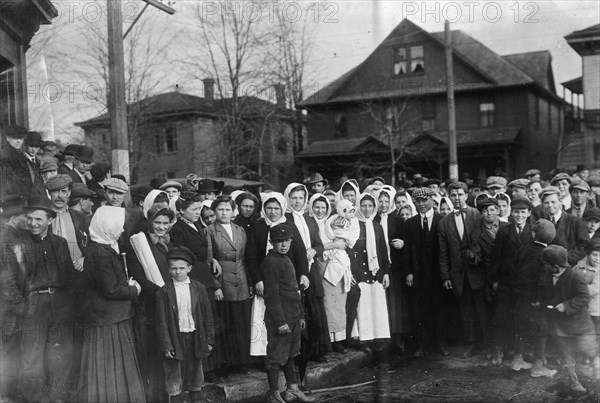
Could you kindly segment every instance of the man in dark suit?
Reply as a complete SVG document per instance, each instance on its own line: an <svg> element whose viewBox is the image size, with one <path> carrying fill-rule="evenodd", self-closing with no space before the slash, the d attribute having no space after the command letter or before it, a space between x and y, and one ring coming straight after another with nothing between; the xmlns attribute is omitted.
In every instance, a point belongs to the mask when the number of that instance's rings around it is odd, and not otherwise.
<svg viewBox="0 0 600 403"><path fill-rule="evenodd" d="M2 141L2 145L0 153L0 183L2 183L2 194L5 195L16 194L14 190L9 188L10 181L12 174L14 161L18 160L24 140L28 132L26 128L18 125L11 125L2 129L2 133L3 137Z"/></svg>
<svg viewBox="0 0 600 403"><path fill-rule="evenodd" d="M450 355L446 345L446 309L445 296L440 275L439 258L438 224L443 217L434 211L434 192L429 188L419 188L414 191L413 200L420 214L407 220L405 242L407 260L405 281L408 287L414 288L414 315L416 327L416 339L418 346L414 354L417 357L423 356L428 348L436 342L443 356Z"/></svg>
<svg viewBox="0 0 600 403"><path fill-rule="evenodd" d="M88 177L91 166L93 162L93 148L83 145L79 145L77 149L74 162L74 168L72 172L71 177L73 183L82 183L88 186Z"/></svg>
<svg viewBox="0 0 600 403"><path fill-rule="evenodd" d="M585 211L593 206L589 197L591 190L589 185L585 181L580 180L572 183L569 188L569 190L571 197L571 207L565 211L570 214L578 218L582 218Z"/></svg>
<svg viewBox="0 0 600 403"><path fill-rule="evenodd" d="M73 144L68 144L63 151L57 154L63 160L58 166L58 174L63 174L68 175L72 178L73 173L75 156L76 156L79 145Z"/></svg>
<svg viewBox="0 0 600 403"><path fill-rule="evenodd" d="M84 214L69 208L68 203L71 196L72 184L70 177L66 175L58 175L55 177L51 178L44 183L45 188L49 191L52 204L52 208L56 215L51 227L52 233L66 239L68 243L73 263L78 271L82 271L85 252L89 238L89 224Z"/></svg>
<svg viewBox="0 0 600 403"><path fill-rule="evenodd" d="M22 195L28 199L35 198L44 193L42 185L43 181L40 172L40 164L37 158L37 154L42 144L41 134L37 132L28 132L21 147L20 152L11 152L6 161L6 182L3 182L10 193Z"/></svg>
<svg viewBox="0 0 600 403"><path fill-rule="evenodd" d="M493 321L494 335L494 342L493 365L498 366L502 363L503 352L501 347L508 341L514 340L515 325L514 320L515 314L514 310L515 294L514 280L516 275L518 250L522 247L533 244L533 240L529 218L531 214L532 204L527 198L517 198L511 201L511 222L507 225L499 228L493 245L489 279L492 284L492 288L497 294ZM514 356L512 366L513 370L527 369L531 368L531 364L524 362L521 356Z"/></svg>
<svg viewBox="0 0 600 403"><path fill-rule="evenodd" d="M589 241L589 236L584 222L580 219L562 210L562 204L559 198L560 194L559 189L553 186L549 186L540 192L540 197L542 201L543 210L540 217L548 220L554 224L556 229L556 236L551 244L563 246L567 249L569 257L569 263L573 266L581 259L586 256L585 249Z"/></svg>
<svg viewBox="0 0 600 403"><path fill-rule="evenodd" d="M459 300L461 316L468 345L463 355L465 357L469 357L473 354L477 338L476 325L478 321L481 333L485 333L486 323L486 317L484 301L485 271L477 266L472 248L470 236L479 225L481 217L477 210L466 205L467 191L467 185L462 182L453 182L448 187L450 198L456 211L441 219L438 230L440 249L440 270L443 287L447 290L451 290Z"/></svg>

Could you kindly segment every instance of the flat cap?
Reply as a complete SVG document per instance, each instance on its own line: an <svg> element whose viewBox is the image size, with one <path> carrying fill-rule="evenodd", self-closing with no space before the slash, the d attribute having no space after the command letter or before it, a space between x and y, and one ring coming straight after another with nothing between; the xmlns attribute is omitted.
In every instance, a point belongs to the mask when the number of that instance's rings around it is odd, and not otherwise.
<svg viewBox="0 0 600 403"><path fill-rule="evenodd" d="M64 174L60 174L56 176L51 178L50 178L44 182L43 187L49 191L55 191L63 189L68 187L72 184L72 180L70 176Z"/></svg>
<svg viewBox="0 0 600 403"><path fill-rule="evenodd" d="M511 201L510 205L512 209L526 209L530 210L534 209L532 204L528 199L519 197L520 198L515 198Z"/></svg>
<svg viewBox="0 0 600 403"><path fill-rule="evenodd" d="M499 206L498 202L495 198L487 197L477 201L476 208L481 212L485 209L490 206L494 206L498 207Z"/></svg>
<svg viewBox="0 0 600 403"><path fill-rule="evenodd" d="M550 244L554 239L556 235L556 230L555 225L548 220L544 219L540 219L534 223L531 228L533 233L535 234L534 240L546 244Z"/></svg>
<svg viewBox="0 0 600 403"><path fill-rule="evenodd" d="M500 188L505 187L507 186L507 182L506 178L499 176L491 176L487 178L486 183L487 187L490 188Z"/></svg>
<svg viewBox="0 0 600 403"><path fill-rule="evenodd" d="M555 185L558 181L562 180L566 180L570 183L572 183L572 178L566 173L559 173L553 177L550 183L551 185Z"/></svg>
<svg viewBox="0 0 600 403"><path fill-rule="evenodd" d="M0 202L0 212L3 217L10 217L16 215L23 214L23 208L27 205L26 201L24 197L20 195L6 195Z"/></svg>
<svg viewBox="0 0 600 403"><path fill-rule="evenodd" d="M582 218L585 222L586 221L593 219L600 221L600 208L596 207L592 208L589 208L585 209Z"/></svg>
<svg viewBox="0 0 600 403"><path fill-rule="evenodd" d="M180 191L182 188L182 184L176 181L167 181L165 182L159 186L159 190L164 190L170 187L174 187L179 189Z"/></svg>
<svg viewBox="0 0 600 403"><path fill-rule="evenodd" d="M578 180L580 181L575 181L570 185L569 190L570 191L571 191L575 189L581 190L585 192L590 192L591 189L587 182L586 182L582 180Z"/></svg>
<svg viewBox="0 0 600 403"><path fill-rule="evenodd" d="M416 200L416 199L421 198L428 198L434 196L434 191L427 187L422 187L414 190L413 195L412 193L412 198Z"/></svg>
<svg viewBox="0 0 600 403"><path fill-rule="evenodd" d="M560 195L560 192L558 188L554 186L549 186L541 190L539 194L540 200L542 200L547 196L557 194L555 195Z"/></svg>
<svg viewBox="0 0 600 403"><path fill-rule="evenodd" d="M531 181L530 180L522 178L518 178L520 179L516 179L508 183L508 187L515 187L525 189L529 183Z"/></svg>
<svg viewBox="0 0 600 403"><path fill-rule="evenodd" d="M195 255L191 251L191 250L184 246L174 247L169 249L166 256L168 260L183 260L187 262L192 266L195 262Z"/></svg>
<svg viewBox="0 0 600 403"><path fill-rule="evenodd" d="M275 226L271 228L269 233L271 241L275 242L279 241L283 241L289 239L293 239L293 229L287 224L283 223Z"/></svg>
<svg viewBox="0 0 600 403"><path fill-rule="evenodd" d="M128 185L122 180L117 178L112 177L107 179L103 182L105 188L108 189L121 193L127 193L128 189Z"/></svg>
<svg viewBox="0 0 600 403"><path fill-rule="evenodd" d="M527 177L531 176L540 175L541 173L542 172L537 169L529 169L529 170L525 172L524 176Z"/></svg>
<svg viewBox="0 0 600 403"><path fill-rule="evenodd" d="M74 183L72 187L71 195L70 197L71 199L78 198L92 198L96 196L96 192L93 191L88 188L85 184L81 183Z"/></svg>
<svg viewBox="0 0 600 403"><path fill-rule="evenodd" d="M600 251L600 239L592 239L588 244L586 247L586 253L589 254L592 252L596 251Z"/></svg>
<svg viewBox="0 0 600 403"><path fill-rule="evenodd" d="M56 171L58 170L58 166L56 162L47 160L42 162L40 168L40 172L43 173L52 171Z"/></svg>
<svg viewBox="0 0 600 403"><path fill-rule="evenodd" d="M467 192L468 188L466 184L464 182L458 181L457 181L450 183L447 187L448 191L460 189L465 190L463 191Z"/></svg>
<svg viewBox="0 0 600 403"><path fill-rule="evenodd" d="M590 186L595 187L600 187L600 175L596 174L590 174L587 179L587 182Z"/></svg>
<svg viewBox="0 0 600 403"><path fill-rule="evenodd" d="M564 267L569 267L568 258L568 254L567 249L561 246L557 245L548 245L542 252L542 258L544 262L553 265Z"/></svg>

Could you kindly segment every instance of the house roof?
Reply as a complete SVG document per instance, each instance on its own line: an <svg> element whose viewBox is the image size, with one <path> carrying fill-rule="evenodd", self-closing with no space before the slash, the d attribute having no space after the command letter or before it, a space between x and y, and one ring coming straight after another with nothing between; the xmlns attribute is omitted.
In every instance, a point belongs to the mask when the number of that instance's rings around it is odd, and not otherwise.
<svg viewBox="0 0 600 403"><path fill-rule="evenodd" d="M523 53L504 57L499 55L477 40L460 30L452 31L454 57L460 60L487 79L490 83L475 84L459 83L454 87L456 91L514 86L526 84L536 85L556 96L552 71L550 63L551 59L549 51ZM446 91L445 85L421 86L409 86L393 89L347 95L336 95L343 86L355 75L360 73L361 68L385 42L384 40L367 59L319 91L302 101L298 106L305 107L329 103L344 102L428 94L442 93ZM398 28L403 24L409 24L416 27L440 45L444 47L444 32L429 33L411 22L405 18L392 32L386 40L402 33Z"/></svg>
<svg viewBox="0 0 600 403"><path fill-rule="evenodd" d="M497 145L514 143L521 131L521 127L507 127L505 128L491 128L460 130L457 131L457 145L465 147L470 146ZM417 142L425 138L429 138L446 147L448 143L448 131L436 131L434 132L423 132L408 143L408 146L414 145Z"/></svg>
<svg viewBox="0 0 600 403"><path fill-rule="evenodd" d="M581 76L561 83L562 86L566 88L573 93L578 94L582 94L583 92L583 81L582 83L583 78Z"/></svg>
<svg viewBox="0 0 600 403"><path fill-rule="evenodd" d="M388 146L379 140L372 136L365 136L361 137L342 139L338 138L331 140L315 141L309 144L303 151L298 154L298 158L307 157L332 156L358 154L364 154L366 150L385 151L389 150Z"/></svg>
<svg viewBox="0 0 600 403"><path fill-rule="evenodd" d="M600 24L597 24L581 30L575 31L564 37L567 41L587 39L598 38L600 39Z"/></svg>
<svg viewBox="0 0 600 403"><path fill-rule="evenodd" d="M132 104L128 104L128 110L138 111L145 116L153 117L168 116L184 114L199 114L218 115L226 113L232 105L232 98L220 99L216 99L212 102L208 101L204 98L179 92L170 92L153 96ZM251 96L239 97L239 104L241 105L242 113L248 115L264 113L265 111L269 111L276 107L276 104ZM82 122L75 123L76 126L85 127L108 124L110 123L110 116L107 112L103 114Z"/></svg>

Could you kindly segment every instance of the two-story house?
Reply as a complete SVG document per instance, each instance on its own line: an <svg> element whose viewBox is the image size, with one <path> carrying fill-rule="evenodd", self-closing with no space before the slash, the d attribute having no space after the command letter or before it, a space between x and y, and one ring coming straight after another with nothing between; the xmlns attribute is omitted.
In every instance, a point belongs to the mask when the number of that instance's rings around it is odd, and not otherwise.
<svg viewBox="0 0 600 403"><path fill-rule="evenodd" d="M192 172L202 177L227 177L236 179L257 180L275 187L284 186L290 178L296 175L294 167L292 117L291 112L279 103L274 103L252 96L238 97L235 110L231 98L219 99L214 97L214 81L206 78L204 98L177 91L155 95L128 106L128 114L130 142L130 158L132 183L147 183L154 177L180 178ZM108 114L74 124L84 129L86 144L94 148L94 160L107 162L111 161L110 119Z"/></svg>
<svg viewBox="0 0 600 403"><path fill-rule="evenodd" d="M393 152L396 171L416 170L427 176L448 177L448 111L446 97L446 64L443 32L429 33L405 18L362 63L301 102L299 106L307 111L307 126L308 144L297 156L307 171L320 171L328 178L344 176L365 177L377 174L389 178ZM501 56L462 31L452 31L452 44L459 171L472 177L490 175L498 171L515 177L530 168L549 170L556 166L559 135L563 129L562 106L564 101L556 95L550 53L543 51Z"/></svg>

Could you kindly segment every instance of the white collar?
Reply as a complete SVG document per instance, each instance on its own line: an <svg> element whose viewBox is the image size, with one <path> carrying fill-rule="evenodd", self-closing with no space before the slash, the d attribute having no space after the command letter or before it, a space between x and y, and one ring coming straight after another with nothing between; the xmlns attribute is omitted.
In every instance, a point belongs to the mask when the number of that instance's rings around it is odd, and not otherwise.
<svg viewBox="0 0 600 403"><path fill-rule="evenodd" d="M421 220L426 217L426 218L430 219L434 214L434 210L435 209L431 208L425 214L421 213L420 212Z"/></svg>
<svg viewBox="0 0 600 403"><path fill-rule="evenodd" d="M562 215L562 210L559 210L558 213L553 216L555 220L555 222L558 222Z"/></svg>
<svg viewBox="0 0 600 403"><path fill-rule="evenodd" d="M191 283L190 279L191 278L187 277L186 278L183 282L179 282L173 279L174 286L181 286L186 285Z"/></svg>

